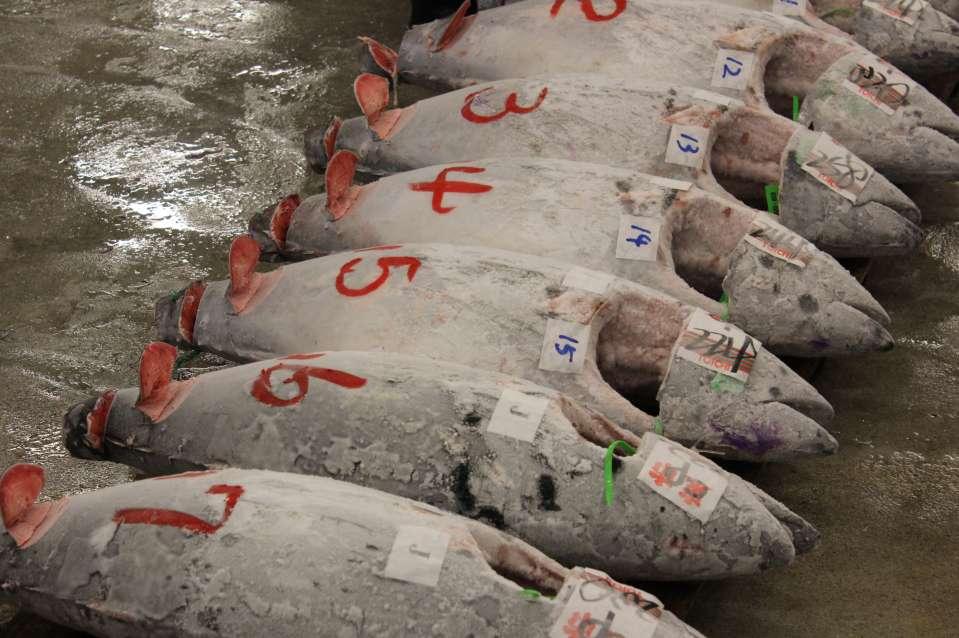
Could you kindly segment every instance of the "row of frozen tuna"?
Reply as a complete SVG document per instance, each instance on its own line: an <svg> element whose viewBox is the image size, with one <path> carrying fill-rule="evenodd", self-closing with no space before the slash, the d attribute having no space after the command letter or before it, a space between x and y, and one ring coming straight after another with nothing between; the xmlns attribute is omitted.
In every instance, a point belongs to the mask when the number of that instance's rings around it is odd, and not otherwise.
<svg viewBox="0 0 959 638"><path fill-rule="evenodd" d="M833 416L830 404L774 355L831 356L887 349L893 344L885 311L833 257L891 255L913 250L920 238L918 209L876 169L899 181L956 178L959 120L921 86L844 37L787 18L713 4L528 0L467 16L468 2L451 18L411 29L398 53L364 38L369 69L354 85L364 116L307 136L307 156L326 176L326 195L288 198L250 220L250 233L231 245L228 281L196 283L156 304L160 342L144 350L138 388L107 391L67 413L64 442L79 457L120 462L162 478L36 504L44 478L37 466L13 466L0 481L5 587L36 613L98 635L279 636L372 634L608 636L696 636L653 596L615 581L720 578L787 564L817 544L817 530L778 501L702 456L758 462L832 453L838 444L824 428ZM924 2L899 8L868 2L850 7L859 43L883 33L913 33L903 58L931 71L951 40L928 35L947 19ZM246 364L175 382L176 345L213 352ZM399 77L448 88L495 81L388 111ZM766 108L776 97L797 98L799 125ZM779 207L779 219L744 205L765 190ZM393 175L364 186L352 183L356 168ZM265 273L256 272L259 259L302 260Z"/></svg>

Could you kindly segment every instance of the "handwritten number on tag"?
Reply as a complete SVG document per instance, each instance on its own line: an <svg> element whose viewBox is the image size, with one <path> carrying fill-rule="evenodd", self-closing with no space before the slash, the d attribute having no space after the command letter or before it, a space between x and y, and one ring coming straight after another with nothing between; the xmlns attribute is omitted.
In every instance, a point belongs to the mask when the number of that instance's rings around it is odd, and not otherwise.
<svg viewBox="0 0 959 638"><path fill-rule="evenodd" d="M698 153L700 149L699 145L699 140L693 136L684 133L680 135L680 140L677 140L677 147L684 153ZM682 140L690 140L685 145Z"/></svg>
<svg viewBox="0 0 959 638"><path fill-rule="evenodd" d="M630 243L634 243L637 247L645 246L649 244L652 238L649 230L640 227L636 225L631 225L631 229L639 231L640 234L634 238L627 238L626 241Z"/></svg>
<svg viewBox="0 0 959 638"><path fill-rule="evenodd" d="M572 363L576 351L576 347L569 344L580 344L577 339L564 335L560 335L559 337L560 341L564 340L568 342L561 345L559 342L554 343L554 347L557 353L562 356L568 356L569 363Z"/></svg>
<svg viewBox="0 0 959 638"><path fill-rule="evenodd" d="M740 61L730 56L726 57L727 62L723 64L722 76L723 78L730 77L736 77L742 72L743 62ZM728 62L732 62L739 67L731 67Z"/></svg>

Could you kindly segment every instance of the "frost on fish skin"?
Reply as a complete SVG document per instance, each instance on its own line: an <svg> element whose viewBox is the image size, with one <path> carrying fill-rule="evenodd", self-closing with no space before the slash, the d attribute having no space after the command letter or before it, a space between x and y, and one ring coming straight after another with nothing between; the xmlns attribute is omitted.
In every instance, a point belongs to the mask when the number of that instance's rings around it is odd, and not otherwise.
<svg viewBox="0 0 959 638"><path fill-rule="evenodd" d="M62 624L108 638L131 638L142 635L199 637L212 635L297 637L311 634L319 625L332 635L359 633L390 635L408 631L422 636L437 630L441 635L547 633L560 611L560 602L544 598L532 603L520 594L523 585L553 596L571 572L529 546L477 523L414 502L337 481L261 471L230 469L206 474L136 482L71 497L71 505L39 544L24 550L1 547L4 589L13 593L25 609ZM384 570L401 526L413 526L447 534L446 550L436 587L385 577ZM224 517L222 497L210 493L217 485L242 486L242 493L220 529L210 534L190 533L176 527L112 522L123 508L163 508L213 520ZM700 635L663 610L656 634L669 638Z"/></svg>

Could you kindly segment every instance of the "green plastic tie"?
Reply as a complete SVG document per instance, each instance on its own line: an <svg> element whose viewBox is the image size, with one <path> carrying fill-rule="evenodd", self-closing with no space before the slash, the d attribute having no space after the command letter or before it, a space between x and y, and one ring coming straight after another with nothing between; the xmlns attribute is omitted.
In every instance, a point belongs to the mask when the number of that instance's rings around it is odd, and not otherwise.
<svg viewBox="0 0 959 638"><path fill-rule="evenodd" d="M792 96L792 120L798 123L800 112L800 100L798 96Z"/></svg>
<svg viewBox="0 0 959 638"><path fill-rule="evenodd" d="M522 596L530 600L537 600L542 596L540 592L536 590L528 588L524 588L521 593Z"/></svg>
<svg viewBox="0 0 959 638"><path fill-rule="evenodd" d="M779 215L779 200L780 190L778 184L766 184L764 189L767 211L772 215Z"/></svg>
<svg viewBox="0 0 959 638"><path fill-rule="evenodd" d="M729 303L730 299L727 293L724 291L719 301L722 306L722 311L720 317L722 321L728 322L730 317L729 307Z"/></svg>
<svg viewBox="0 0 959 638"><path fill-rule="evenodd" d="M739 380L717 372L710 384L711 390L720 393L741 394L745 388L745 383Z"/></svg>
<svg viewBox="0 0 959 638"><path fill-rule="evenodd" d="M171 302L175 302L185 294L187 288L183 288L178 291L173 291L175 292L170 293L169 297Z"/></svg>
<svg viewBox="0 0 959 638"><path fill-rule="evenodd" d="M191 360L195 358L202 353L202 350L194 348L185 352L184 352L178 356L174 363L173 371L174 373Z"/></svg>
<svg viewBox="0 0 959 638"><path fill-rule="evenodd" d="M664 425L661 418L657 417L654 421L653 425L653 429L656 434L660 435L664 435Z"/></svg>
<svg viewBox="0 0 959 638"><path fill-rule="evenodd" d="M626 442L621 440L616 440L609 445L606 451L604 462L604 495L607 506L611 506L614 498L613 467L613 461L615 450L619 447L623 447L629 455L635 454L636 449Z"/></svg>

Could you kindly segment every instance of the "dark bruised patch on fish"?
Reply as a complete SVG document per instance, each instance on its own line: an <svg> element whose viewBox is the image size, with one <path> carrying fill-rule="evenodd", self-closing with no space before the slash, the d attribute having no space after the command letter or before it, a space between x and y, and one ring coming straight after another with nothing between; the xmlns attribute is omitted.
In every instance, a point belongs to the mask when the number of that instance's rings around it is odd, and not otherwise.
<svg viewBox="0 0 959 638"><path fill-rule="evenodd" d="M814 297L807 293L800 296L799 299L799 305L801 309L808 314L812 314L818 312L819 308L819 304Z"/></svg>
<svg viewBox="0 0 959 638"><path fill-rule="evenodd" d="M480 422L481 422L483 417L475 411L470 411L463 419L463 424L469 427L477 427Z"/></svg>
<svg viewBox="0 0 959 638"><path fill-rule="evenodd" d="M540 500L539 508L548 511L561 511L561 508L556 504L555 500L557 489L551 476L543 474L538 478L538 485Z"/></svg>
<svg viewBox="0 0 959 638"><path fill-rule="evenodd" d="M774 398L778 398L782 395L782 391L776 386L772 386L769 390L769 394Z"/></svg>
<svg viewBox="0 0 959 638"><path fill-rule="evenodd" d="M668 208L671 207L676 200L678 196L679 191L672 189L667 189L664 194L663 201L664 207Z"/></svg>
<svg viewBox="0 0 959 638"><path fill-rule="evenodd" d="M775 264L773 257L765 254L759 256L759 260L760 264L766 268L773 268Z"/></svg>
<svg viewBox="0 0 959 638"><path fill-rule="evenodd" d="M453 469L453 484L452 488L455 496L459 513L467 513L472 511L476 505L475 498L472 494L469 487L470 469L468 463L461 463Z"/></svg>
<svg viewBox="0 0 959 638"><path fill-rule="evenodd" d="M559 296L565 292L565 288L554 286L547 286L545 289L546 294L548 299L552 299Z"/></svg>
<svg viewBox="0 0 959 638"><path fill-rule="evenodd" d="M632 184L627 180L616 180L615 184L620 193L628 193L632 188Z"/></svg>

